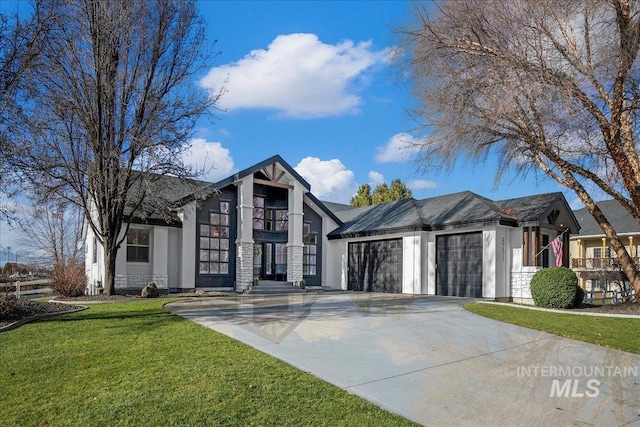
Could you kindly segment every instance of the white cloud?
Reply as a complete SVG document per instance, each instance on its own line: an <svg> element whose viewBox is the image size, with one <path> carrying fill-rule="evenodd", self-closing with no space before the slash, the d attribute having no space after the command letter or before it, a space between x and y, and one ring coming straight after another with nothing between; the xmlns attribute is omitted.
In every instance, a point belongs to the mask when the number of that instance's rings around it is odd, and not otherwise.
<svg viewBox="0 0 640 427"><path fill-rule="evenodd" d="M347 169L339 159L325 160L321 160L315 157L305 157L294 168L311 186L312 193L319 198L325 200L344 203L348 203L357 190L357 186L354 180L354 175L353 171Z"/></svg>
<svg viewBox="0 0 640 427"><path fill-rule="evenodd" d="M414 180L407 182L407 187L413 191L420 190L430 189L434 189L437 188L437 183L434 181L429 180L417 179L418 180Z"/></svg>
<svg viewBox="0 0 640 427"><path fill-rule="evenodd" d="M363 84L366 79L364 73L374 65L387 62L388 58L387 51L373 51L371 42L355 43L349 40L333 45L322 43L315 34L297 33L277 36L266 49L257 49L252 51L239 61L213 68L200 82L201 86L215 93L225 87L225 92L220 100L219 107L231 110L245 108L261 108L277 110L287 117L308 118L334 116L357 112L362 100L356 93L357 83Z"/></svg>
<svg viewBox="0 0 640 427"><path fill-rule="evenodd" d="M235 165L229 149L222 147L221 142L211 142L201 138L195 138L190 141L191 147L183 156L183 159L186 164L191 166L196 170L202 170L205 172L198 178L210 182L216 182L229 176L235 172Z"/></svg>
<svg viewBox="0 0 640 427"><path fill-rule="evenodd" d="M385 182L384 176L380 173L376 171L371 170L368 174L369 184L373 187L374 187Z"/></svg>
<svg viewBox="0 0 640 427"><path fill-rule="evenodd" d="M400 133L391 137L384 146L380 146L376 148L376 161L381 163L400 162L406 162L411 160L419 151L424 142L407 133Z"/></svg>

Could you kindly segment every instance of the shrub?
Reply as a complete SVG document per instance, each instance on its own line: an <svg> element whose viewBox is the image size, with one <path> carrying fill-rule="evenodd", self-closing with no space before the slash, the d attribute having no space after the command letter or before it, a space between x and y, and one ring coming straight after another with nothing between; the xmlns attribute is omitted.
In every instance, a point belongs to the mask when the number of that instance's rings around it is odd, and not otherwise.
<svg viewBox="0 0 640 427"><path fill-rule="evenodd" d="M146 298L154 298L159 296L159 292L155 283L151 282L150 282L142 289L141 296L141 297Z"/></svg>
<svg viewBox="0 0 640 427"><path fill-rule="evenodd" d="M65 263L60 262L54 266L52 277L51 287L58 295L66 297L71 297L84 295L87 282L87 278L85 274L84 267L78 260L73 259Z"/></svg>
<svg viewBox="0 0 640 427"><path fill-rule="evenodd" d="M570 308L574 307L579 296L577 275L570 269L563 267L554 267L538 271L533 277L530 286L532 297L536 306L551 308Z"/></svg>
<svg viewBox="0 0 640 427"><path fill-rule="evenodd" d="M11 295L0 295L0 319L10 319L18 313L19 309L17 303L17 299Z"/></svg>

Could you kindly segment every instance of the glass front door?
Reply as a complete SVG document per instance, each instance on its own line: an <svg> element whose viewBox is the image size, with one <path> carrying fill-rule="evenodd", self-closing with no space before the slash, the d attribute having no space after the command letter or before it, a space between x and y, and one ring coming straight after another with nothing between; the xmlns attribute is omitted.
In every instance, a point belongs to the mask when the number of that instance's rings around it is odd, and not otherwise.
<svg viewBox="0 0 640 427"><path fill-rule="evenodd" d="M254 275L263 280L271 280L286 281L287 257L287 250L286 243L261 242L255 244L254 255Z"/></svg>

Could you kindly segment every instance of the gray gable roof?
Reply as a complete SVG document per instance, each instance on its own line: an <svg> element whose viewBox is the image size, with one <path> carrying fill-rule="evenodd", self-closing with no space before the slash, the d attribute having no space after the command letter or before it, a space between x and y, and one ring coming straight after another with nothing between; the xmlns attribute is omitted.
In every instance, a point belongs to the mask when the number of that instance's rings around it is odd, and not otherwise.
<svg viewBox="0 0 640 427"><path fill-rule="evenodd" d="M415 205L415 200L411 199L407 199L398 201L338 212L336 214L345 224L329 234L329 239L334 238L353 237L365 235L387 234L395 231L416 230L421 229L423 224Z"/></svg>
<svg viewBox="0 0 640 427"><path fill-rule="evenodd" d="M469 191L419 200L411 199L353 209L345 209L335 213L344 222L343 226L328 234L330 239L376 235L417 230L443 230L469 226L506 225L514 227L529 223L539 223L560 203L564 203L566 210L571 213L561 192L519 198L495 202Z"/></svg>
<svg viewBox="0 0 640 427"><path fill-rule="evenodd" d="M133 176L136 179L127 196L130 201L124 211L125 218L133 216L132 222L166 225L180 226L181 223L173 210L197 198L201 198L216 191L211 183L191 179L179 178L174 176L146 173ZM139 199L140 191L145 191L147 196L141 205L133 213L134 201Z"/></svg>
<svg viewBox="0 0 640 427"><path fill-rule="evenodd" d="M514 216L501 212L494 202L469 191L464 192L457 193L421 200L417 202L420 207L420 213L429 229L441 229L450 228L455 225L462 224L481 224L479 225L491 224L516 225L517 220Z"/></svg>
<svg viewBox="0 0 640 427"><path fill-rule="evenodd" d="M627 210L622 207L615 199L603 201L596 203L602 211L609 222L617 233L640 233L640 225ZM604 236L604 233L593 217L589 213L586 208L578 209L574 213L581 227L580 233L573 237L598 236Z"/></svg>
<svg viewBox="0 0 640 427"><path fill-rule="evenodd" d="M564 199L563 193L558 192L550 193L517 198L500 201L496 203L501 210L510 214L518 218L522 222L539 221L539 219L549 214L549 210L554 208L558 202Z"/></svg>

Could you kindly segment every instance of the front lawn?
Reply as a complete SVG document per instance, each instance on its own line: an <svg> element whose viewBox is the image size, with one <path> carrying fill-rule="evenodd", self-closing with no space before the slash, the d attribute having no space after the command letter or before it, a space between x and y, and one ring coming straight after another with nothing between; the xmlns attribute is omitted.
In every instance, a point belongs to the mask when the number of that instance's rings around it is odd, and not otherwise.
<svg viewBox="0 0 640 427"><path fill-rule="evenodd" d="M494 304L478 303L471 303L464 306L469 311L497 320L551 333L557 335L599 345L634 353L640 354L640 319L577 315L547 312Z"/></svg>
<svg viewBox="0 0 640 427"><path fill-rule="evenodd" d="M117 426L199 426L230 425L234 426L335 425L363 426L414 425L408 421L280 361L223 335L171 314L161 307L168 299L94 305L84 311L37 322L0 334L0 423L4 426L44 425L51 426L81 426L94 425Z"/></svg>

